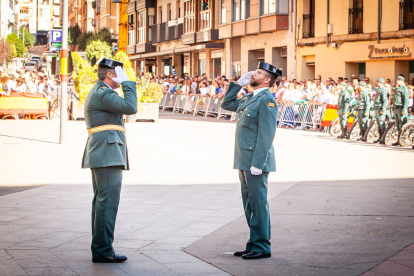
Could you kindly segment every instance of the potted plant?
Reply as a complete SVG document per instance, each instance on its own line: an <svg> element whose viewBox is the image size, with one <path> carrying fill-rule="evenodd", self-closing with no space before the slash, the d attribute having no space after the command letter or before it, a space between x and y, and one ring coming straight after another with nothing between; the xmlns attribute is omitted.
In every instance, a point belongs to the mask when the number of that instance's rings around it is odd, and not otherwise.
<svg viewBox="0 0 414 276"><path fill-rule="evenodd" d="M151 74L147 73L146 75L137 80L137 93L139 106L138 107L138 112L136 118L139 120L151 120L158 123L159 115L159 104L161 100L162 96L162 87L159 83L151 82Z"/></svg>

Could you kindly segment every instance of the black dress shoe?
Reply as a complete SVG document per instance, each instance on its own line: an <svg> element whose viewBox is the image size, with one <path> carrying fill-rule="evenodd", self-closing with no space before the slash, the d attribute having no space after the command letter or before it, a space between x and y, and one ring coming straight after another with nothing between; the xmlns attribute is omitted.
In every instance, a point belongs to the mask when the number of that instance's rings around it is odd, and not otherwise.
<svg viewBox="0 0 414 276"><path fill-rule="evenodd" d="M94 258L91 260L95 263L118 263L123 262L127 260L127 257L123 255L118 255L114 253L114 254L111 255L107 257L103 258Z"/></svg>
<svg viewBox="0 0 414 276"><path fill-rule="evenodd" d="M246 254L250 253L252 251L246 250L244 251L238 251L234 253L234 256L241 257Z"/></svg>
<svg viewBox="0 0 414 276"><path fill-rule="evenodd" d="M267 258L271 257L271 254L261 253L253 252L249 252L251 253L245 254L241 257L244 259L256 259Z"/></svg>

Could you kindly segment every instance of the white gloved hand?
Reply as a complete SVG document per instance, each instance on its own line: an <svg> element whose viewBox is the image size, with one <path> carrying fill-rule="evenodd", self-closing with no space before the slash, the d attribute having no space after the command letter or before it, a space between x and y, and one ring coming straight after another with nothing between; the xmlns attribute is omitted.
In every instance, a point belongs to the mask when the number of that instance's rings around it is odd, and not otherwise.
<svg viewBox="0 0 414 276"><path fill-rule="evenodd" d="M242 76L238 81L239 85L244 86L248 85L250 83L252 75L253 75L254 71L251 71L247 73Z"/></svg>
<svg viewBox="0 0 414 276"><path fill-rule="evenodd" d="M262 170L257 168L253 166L251 166L251 174L257 176L257 175L261 175L262 174Z"/></svg>
<svg viewBox="0 0 414 276"><path fill-rule="evenodd" d="M130 81L130 80L127 74L125 68L124 70L121 66L117 66L116 68L115 66L115 71L116 75L118 76L112 79L119 84L120 84L125 81Z"/></svg>

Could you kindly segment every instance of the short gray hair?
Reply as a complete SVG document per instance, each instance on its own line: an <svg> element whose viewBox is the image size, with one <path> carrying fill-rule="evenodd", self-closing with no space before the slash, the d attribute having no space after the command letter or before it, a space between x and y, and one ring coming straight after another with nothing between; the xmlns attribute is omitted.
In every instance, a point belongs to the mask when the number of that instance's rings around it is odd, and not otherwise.
<svg viewBox="0 0 414 276"><path fill-rule="evenodd" d="M98 66L98 79L102 81L106 79L107 73L110 72L114 74L115 70L116 69L100 66Z"/></svg>

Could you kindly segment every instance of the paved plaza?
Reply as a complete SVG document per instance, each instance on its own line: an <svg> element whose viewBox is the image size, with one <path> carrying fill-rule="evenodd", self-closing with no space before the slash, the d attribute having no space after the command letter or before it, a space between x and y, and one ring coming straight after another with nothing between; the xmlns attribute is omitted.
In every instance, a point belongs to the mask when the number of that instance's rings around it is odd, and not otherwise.
<svg viewBox="0 0 414 276"><path fill-rule="evenodd" d="M116 226L114 247L117 252L127 255L129 261L119 264L95 264L91 262L90 244L91 240L90 219L92 192L90 171L79 168L87 136L85 122L68 122L68 145L58 145L59 121L0 121L0 150L3 160L0 171L0 275L270 275L414 275L414 216L414 150L339 140L321 132L297 131L289 129L277 129L275 145L277 171L269 176L269 198L272 228L272 258L254 261L246 261L233 256L230 252L243 249L248 233L243 211L237 172L232 169L235 123L162 114L159 123L135 123L126 125L131 169L124 173L124 183Z"/></svg>

